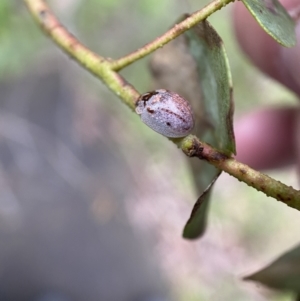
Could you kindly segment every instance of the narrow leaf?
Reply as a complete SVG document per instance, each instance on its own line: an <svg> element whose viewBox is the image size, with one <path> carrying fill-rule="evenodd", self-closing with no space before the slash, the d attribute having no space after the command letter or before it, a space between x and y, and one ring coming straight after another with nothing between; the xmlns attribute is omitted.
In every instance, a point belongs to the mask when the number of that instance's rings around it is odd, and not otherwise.
<svg viewBox="0 0 300 301"><path fill-rule="evenodd" d="M265 268L251 275L244 278L246 280L252 280L260 282L270 287L278 289L286 289L294 291L300 294L300 245L295 248L281 256L275 261Z"/></svg>
<svg viewBox="0 0 300 301"><path fill-rule="evenodd" d="M186 33L189 45L189 49L197 64L197 70L199 75L202 94L202 100L204 108L206 121L210 126L201 138L203 140L211 144L215 147L230 155L235 152L235 142L233 130L233 113L232 86L231 75L225 49L222 41L218 34L208 21L203 21Z"/></svg>
<svg viewBox="0 0 300 301"><path fill-rule="evenodd" d="M285 9L278 0L241 0L247 8L263 29L279 43L286 47L291 47L296 44L295 23L289 15ZM252 42L255 43L255 41Z"/></svg>
<svg viewBox="0 0 300 301"><path fill-rule="evenodd" d="M183 233L184 238L194 239L198 237L203 235L206 227L208 207L209 205L209 197L210 199L211 190L215 182L221 173L221 171L219 171L217 175L210 184L204 191L195 204L190 217L185 226Z"/></svg>

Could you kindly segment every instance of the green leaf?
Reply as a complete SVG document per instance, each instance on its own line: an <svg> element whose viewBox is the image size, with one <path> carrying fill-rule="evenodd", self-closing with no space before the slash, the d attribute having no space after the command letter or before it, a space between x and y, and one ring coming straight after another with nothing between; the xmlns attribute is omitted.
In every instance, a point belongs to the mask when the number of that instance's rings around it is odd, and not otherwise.
<svg viewBox="0 0 300 301"><path fill-rule="evenodd" d="M294 291L300 294L300 245L284 254L271 264L265 268L251 275L244 278L246 280L252 280L260 282L270 287L283 290L285 289Z"/></svg>
<svg viewBox="0 0 300 301"><path fill-rule="evenodd" d="M236 152L235 147L235 142L233 130L233 120L232 81L226 52L221 39L217 33L208 21L204 21L185 33L188 41L190 53L196 61L198 74L200 79L199 83L201 88L203 108L205 113L205 121L208 125L205 132L202 135L201 139L229 155Z"/></svg>
<svg viewBox="0 0 300 301"><path fill-rule="evenodd" d="M235 152L235 144L232 121L233 110L231 77L224 47L222 41L216 32L207 21L204 21L177 38L154 53L150 63L151 70L154 78L154 84L155 88L164 88L178 93L191 103L193 110L196 124L193 133L202 140L230 155ZM204 233L209 205L210 193L214 183L221 172L211 165L196 158L189 158L189 162L193 171L196 186L199 193L201 195L195 205L190 218L184 230L183 235L186 238L195 239Z"/></svg>
<svg viewBox="0 0 300 301"><path fill-rule="evenodd" d="M295 23L284 8L279 1L275 0L241 0L260 25L270 36L274 38L277 42L286 47L291 47L296 44ZM252 42L255 43L255 41Z"/></svg>
<svg viewBox="0 0 300 301"><path fill-rule="evenodd" d="M193 239L203 235L206 227L207 219L207 215L209 203L209 201L211 194L211 190L213 186L213 185L221 173L219 170L216 176L210 184L204 191L197 201L196 202L194 206L190 217L185 226L183 233L183 237L191 239Z"/></svg>

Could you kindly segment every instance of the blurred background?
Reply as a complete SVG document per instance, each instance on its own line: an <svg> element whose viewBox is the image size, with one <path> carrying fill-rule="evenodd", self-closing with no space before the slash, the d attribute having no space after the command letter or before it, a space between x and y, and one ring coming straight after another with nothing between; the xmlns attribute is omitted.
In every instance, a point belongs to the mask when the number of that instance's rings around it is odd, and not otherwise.
<svg viewBox="0 0 300 301"><path fill-rule="evenodd" d="M21 0L0 0L0 247L0 300L27 301L73 301L86 300L125 301L262 300L290 301L295 297L290 293L271 291L256 284L242 281L241 277L257 270L300 241L299 213L223 174L215 186L211 204L207 232L200 241L186 241L181 236L183 227L197 198L187 160L177 148L165 138L151 131L96 79L78 66L55 46L40 30L32 20ZM104 56L117 58L141 46L167 30L181 14L199 9L209 1L184 0L57 0L48 2L64 25L88 47ZM241 53L234 39L230 17L231 5L209 18L224 40L233 74L236 119L258 106L279 106L283 104L296 105L296 97L258 72ZM121 72L140 92L147 92L151 86L147 57ZM295 170L292 166L283 170L266 171L272 176L299 189Z"/></svg>

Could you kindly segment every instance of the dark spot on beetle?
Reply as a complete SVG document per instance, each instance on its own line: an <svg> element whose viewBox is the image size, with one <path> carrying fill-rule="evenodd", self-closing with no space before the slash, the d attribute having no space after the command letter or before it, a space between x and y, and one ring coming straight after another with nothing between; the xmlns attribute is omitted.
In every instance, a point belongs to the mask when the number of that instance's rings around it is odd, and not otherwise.
<svg viewBox="0 0 300 301"><path fill-rule="evenodd" d="M147 108L147 111L151 114L153 114L155 111L149 108Z"/></svg>
<svg viewBox="0 0 300 301"><path fill-rule="evenodd" d="M171 126L171 123L170 122L166 122L167 127L168 126Z"/></svg>
<svg viewBox="0 0 300 301"><path fill-rule="evenodd" d="M276 198L281 201L285 200L284 199L282 195L278 193L277 195L276 193Z"/></svg>
<svg viewBox="0 0 300 301"><path fill-rule="evenodd" d="M177 109L183 114L185 114L185 110L183 109L181 105L177 105Z"/></svg>
<svg viewBox="0 0 300 301"><path fill-rule="evenodd" d="M175 116L179 119L185 123L187 122L183 117L176 113L171 111L172 110L161 108L161 110L166 112L171 115Z"/></svg>
<svg viewBox="0 0 300 301"><path fill-rule="evenodd" d="M264 192L266 189L266 187L262 185L261 187L261 191Z"/></svg>
<svg viewBox="0 0 300 301"><path fill-rule="evenodd" d="M292 201L291 197L287 197L286 200L286 202L291 202Z"/></svg>
<svg viewBox="0 0 300 301"><path fill-rule="evenodd" d="M146 102L153 96L157 94L159 94L159 92L155 91L151 91L153 92L148 92L142 95L138 98L137 103L140 101L143 101L144 102L144 106L146 106Z"/></svg>

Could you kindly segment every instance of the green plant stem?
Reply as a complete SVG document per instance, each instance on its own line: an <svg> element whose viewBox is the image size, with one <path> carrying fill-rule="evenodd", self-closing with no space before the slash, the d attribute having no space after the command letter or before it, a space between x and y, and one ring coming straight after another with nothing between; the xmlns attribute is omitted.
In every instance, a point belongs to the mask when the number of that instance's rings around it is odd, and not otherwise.
<svg viewBox="0 0 300 301"><path fill-rule="evenodd" d="M124 103L128 105L133 111L135 107L135 100L139 97L139 93L118 74L111 69L110 61L94 53L82 44L70 33L63 27L43 0L24 0L37 23L39 24L46 34L50 36L53 41L65 52L74 59L86 69L104 82L107 86L111 90L122 99Z"/></svg>
<svg viewBox="0 0 300 301"><path fill-rule="evenodd" d="M104 58L94 53L83 45L70 33L62 26L50 10L43 0L24 0L35 20L59 47L87 70L103 81L107 86L111 90L126 104L133 110L139 93L114 70L118 70L146 55L160 47L194 25L225 5L233 1L231 0L215 0L203 9L197 12L189 17L162 36L151 43L131 54L116 61L112 61ZM178 145L186 155L191 157L195 156L200 159L205 160L219 169L224 171L271 197L283 202L289 206L300 210L300 192L277 181L229 157L210 146L200 141L194 136L190 135L182 139L172 139L172 141Z"/></svg>
<svg viewBox="0 0 300 301"><path fill-rule="evenodd" d="M181 22L177 24L165 33L151 42L147 44L135 51L119 59L112 61L111 65L113 70L118 71L136 61L144 57L165 45L166 44L194 26L201 21L204 20L212 14L226 5L236 0L215 0L200 10L197 11L191 15Z"/></svg>
<svg viewBox="0 0 300 301"><path fill-rule="evenodd" d="M207 144L198 140L196 136L189 135L189 136L178 142L177 143L189 157L197 157L200 159L205 160L217 168L226 172L234 177L259 191L284 203L290 207L300 210L300 191L294 189L290 186L288 186L262 173L255 170L244 164L237 161L233 158L226 155Z"/></svg>

